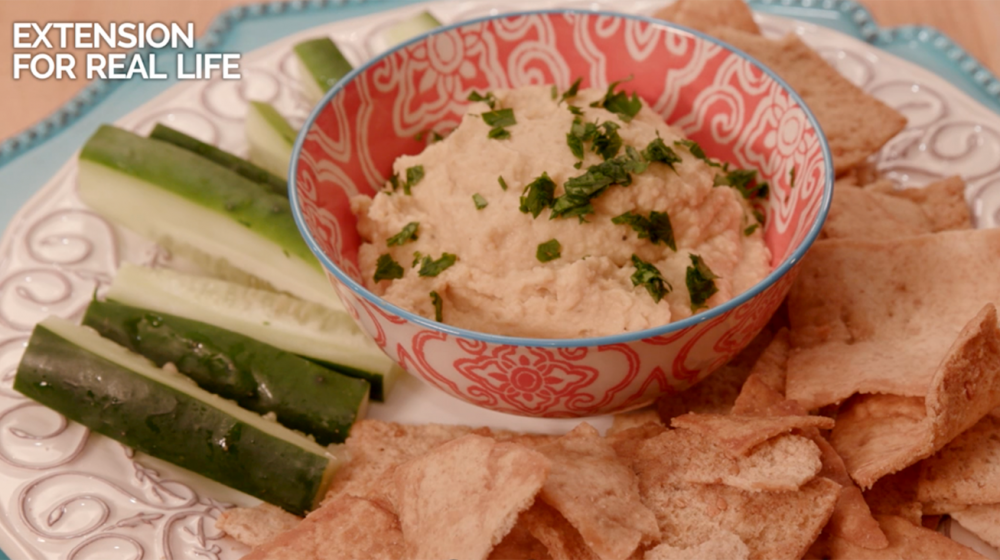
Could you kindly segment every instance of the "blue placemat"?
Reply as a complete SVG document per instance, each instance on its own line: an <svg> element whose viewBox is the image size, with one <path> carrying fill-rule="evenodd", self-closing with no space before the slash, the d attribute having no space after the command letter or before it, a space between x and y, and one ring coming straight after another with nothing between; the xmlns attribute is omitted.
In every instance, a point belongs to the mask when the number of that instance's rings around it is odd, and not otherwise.
<svg viewBox="0 0 1000 560"><path fill-rule="evenodd" d="M118 119L177 82L173 78L162 81L95 82L49 117L26 131L0 144L0 228L5 228L18 210L82 144L100 124ZM1000 80L952 40L934 28L915 26L881 29L863 6L851 0L747 0L754 10L797 19L827 27L868 42L936 73L986 106L1000 114ZM322 24L416 3L421 0L294 0L286 2L272 2L234 8L217 17L195 47L198 51L227 52L246 52L293 33ZM11 560L7 555L0 551L0 560Z"/></svg>

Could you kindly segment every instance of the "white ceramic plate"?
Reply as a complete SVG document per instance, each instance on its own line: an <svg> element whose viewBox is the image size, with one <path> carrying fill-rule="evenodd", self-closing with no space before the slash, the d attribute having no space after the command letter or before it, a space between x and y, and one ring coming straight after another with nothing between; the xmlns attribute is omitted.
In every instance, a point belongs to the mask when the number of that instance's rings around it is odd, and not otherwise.
<svg viewBox="0 0 1000 560"><path fill-rule="evenodd" d="M18 213L0 240L0 547L15 559L236 559L247 550L213 529L218 512L232 504L253 505L257 500L150 457L135 454L112 440L99 436L24 398L11 389L15 368L34 323L51 314L77 319L93 293L105 289L122 260L160 266L182 266L157 247L125 231L119 231L87 210L79 200L75 190L76 160L68 162ZM969 182L968 197L979 227L995 227L1000 221L1000 117L929 71L848 36L824 28L772 16L757 15L766 34L797 33L854 82L906 114L910 126L875 157L877 167L904 185L919 185L957 172ZM269 101L298 125L311 109L299 90L290 47L302 39L325 34L331 36L355 66L386 48L378 33L390 23L428 9L444 24L505 11L559 7L606 9L649 14L664 2L657 1L546 2L484 2L431 2L331 24L288 37L243 56L241 82L186 82L175 86L118 121L117 125L145 134L159 121L241 155L247 151L242 125L248 99ZM446 396L409 377L401 382L386 405L374 404L369 417L413 423L440 422L558 433L567 431L578 421L527 419L486 411ZM608 417L588 420L602 430L610 423ZM963 542L977 546L973 537L962 537Z"/></svg>

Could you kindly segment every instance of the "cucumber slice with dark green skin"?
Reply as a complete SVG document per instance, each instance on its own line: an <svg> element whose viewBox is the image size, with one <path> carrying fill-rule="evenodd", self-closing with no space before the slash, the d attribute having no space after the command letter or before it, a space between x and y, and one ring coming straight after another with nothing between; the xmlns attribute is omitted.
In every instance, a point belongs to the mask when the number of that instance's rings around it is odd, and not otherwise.
<svg viewBox="0 0 1000 560"><path fill-rule="evenodd" d="M249 147L249 160L278 175L287 177L294 143L298 132L288 122L272 105L263 102L251 101L248 108L245 121L245 131Z"/></svg>
<svg viewBox="0 0 1000 560"><path fill-rule="evenodd" d="M369 382L342 375L296 355L234 332L204 323L118 303L94 300L87 309L82 323L114 342L149 359L159 367L172 362L179 372L189 377L205 390L236 402L242 407L261 414L274 413L278 422L289 428L310 434L321 444L340 443L346 439L354 422L364 416L368 406Z"/></svg>
<svg viewBox="0 0 1000 560"><path fill-rule="evenodd" d="M96 432L112 438L139 451L170 462L300 515L315 508L323 497L335 470L346 460L338 446L325 449L313 441L200 388L180 374L154 367L149 361L105 339L92 330L52 316L36 326L16 373L14 389Z"/></svg>
<svg viewBox="0 0 1000 560"><path fill-rule="evenodd" d="M164 141L204 157L217 164L227 168L250 180L265 186L273 193L287 198L287 180L274 174L242 158L169 127L157 123L149 137L156 140Z"/></svg>
<svg viewBox="0 0 1000 560"><path fill-rule="evenodd" d="M294 46L294 50L302 71L302 82L308 96L314 104L319 102L323 95L342 78L353 69L340 50L330 38L324 37L305 41Z"/></svg>
<svg viewBox="0 0 1000 560"><path fill-rule="evenodd" d="M387 46L391 47L407 41L422 34L441 26L441 22L428 11L424 11L408 19L400 21L387 28L383 33L383 38Z"/></svg>
<svg viewBox="0 0 1000 560"><path fill-rule="evenodd" d="M266 188L198 155L168 143L139 136L111 126L102 126L85 144L79 158L78 191L82 201L107 218L211 269L231 268L263 281L264 285L313 301L339 309L343 308L317 260L309 251L294 222L288 199L269 192Z"/></svg>
<svg viewBox="0 0 1000 560"><path fill-rule="evenodd" d="M185 274L169 269L144 267L129 263L122 263L106 295L107 299L135 307L144 308L208 324L241 334L330 367L342 373L368 380L371 384L371 399L381 401L387 396L403 372L353 320L347 312L273 292L248 287L217 279Z"/></svg>

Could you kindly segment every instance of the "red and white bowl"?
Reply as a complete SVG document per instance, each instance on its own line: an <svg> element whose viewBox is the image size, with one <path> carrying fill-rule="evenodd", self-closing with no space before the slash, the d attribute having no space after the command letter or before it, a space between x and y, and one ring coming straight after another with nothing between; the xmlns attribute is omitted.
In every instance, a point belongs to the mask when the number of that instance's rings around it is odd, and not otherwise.
<svg viewBox="0 0 1000 560"><path fill-rule="evenodd" d="M525 416L570 417L611 413L649 403L659 395L683 390L733 358L764 326L789 291L798 263L820 231L830 203L833 186L832 158L819 126L800 98L778 77L745 54L701 33L647 18L600 12L563 10L500 15L441 28L386 53L352 72L330 91L306 121L296 143L290 173L290 196L297 225L350 313L386 352L410 373L449 394L488 409ZM347 200L358 193L372 195L387 182L395 158L423 150L427 131L448 131L460 122L470 92L551 83L564 90L579 76L585 87L601 87L634 75L621 89L636 92L669 123L681 128L713 157L756 170L771 184L764 236L773 256L773 270L762 282L727 303L678 322L642 331L588 339L533 339L499 336L452 327L415 315L381 299L365 288L356 261L361 240ZM793 189L788 173L797 170Z"/></svg>

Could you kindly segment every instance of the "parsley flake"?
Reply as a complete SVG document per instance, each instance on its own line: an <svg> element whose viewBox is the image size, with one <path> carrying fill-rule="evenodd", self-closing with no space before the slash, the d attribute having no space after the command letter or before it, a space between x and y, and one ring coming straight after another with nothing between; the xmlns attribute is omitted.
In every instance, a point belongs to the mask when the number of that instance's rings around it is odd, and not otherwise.
<svg viewBox="0 0 1000 560"><path fill-rule="evenodd" d="M416 234L419 226L419 222L410 222L402 228L402 230L397 234L387 239L387 246L400 246L408 242L413 241L418 239Z"/></svg>
<svg viewBox="0 0 1000 560"><path fill-rule="evenodd" d="M567 105L568 110L573 114L578 116L582 116L583 114L583 110L579 107L572 105Z"/></svg>
<svg viewBox="0 0 1000 560"><path fill-rule="evenodd" d="M659 270L653 265L643 260L634 253L631 258L633 265L636 269L631 278L633 286L643 286L657 304L668 293L672 291L672 287L662 276Z"/></svg>
<svg viewBox="0 0 1000 560"><path fill-rule="evenodd" d="M559 102L565 101L576 96L582 83L582 77L576 79L573 83L562 95Z"/></svg>
<svg viewBox="0 0 1000 560"><path fill-rule="evenodd" d="M591 201L602 193L611 185L629 186L632 181L631 173L642 173L648 166L635 149L629 146L625 154L589 167L585 174L568 179L564 184L565 193L554 200L551 218L578 216L582 223L585 216L594 212Z"/></svg>
<svg viewBox="0 0 1000 560"><path fill-rule="evenodd" d="M442 315L443 301L440 295L435 291L430 291L430 298L435 311L435 321L442 322Z"/></svg>
<svg viewBox="0 0 1000 560"><path fill-rule="evenodd" d="M611 112L617 114L622 121L628 122L637 115L642 106L641 101L636 93L633 93L631 98L624 92L616 92L614 91L618 84L631 80L634 77L630 76L623 80L616 81L610 84L605 95L602 99L591 104L591 107L602 107Z"/></svg>
<svg viewBox="0 0 1000 560"><path fill-rule="evenodd" d="M649 217L638 215L628 211L612 219L612 223L620 225L629 225L638 235L640 239L650 239L652 244L663 243L676 252L676 245L671 223L668 214L664 212L651 211Z"/></svg>
<svg viewBox="0 0 1000 560"><path fill-rule="evenodd" d="M373 279L376 283L382 280L390 280L402 278L404 273L403 268L393 259L391 255L387 253L380 256L377 261L376 268Z"/></svg>
<svg viewBox="0 0 1000 560"><path fill-rule="evenodd" d="M736 189L745 199L749 200L766 197L768 193L769 187L767 182L755 183L757 173L756 170L747 170L735 169L728 172L724 175L717 174L713 181L713 186L729 186Z"/></svg>
<svg viewBox="0 0 1000 560"><path fill-rule="evenodd" d="M743 233L746 237L751 235L759 228L760 224L759 223L755 223L751 225L744 229Z"/></svg>
<svg viewBox="0 0 1000 560"><path fill-rule="evenodd" d="M493 93L487 91L485 95L482 95L477 92L473 90L469 95L467 99L474 102L484 102L492 109L494 109L497 101Z"/></svg>
<svg viewBox="0 0 1000 560"><path fill-rule="evenodd" d="M481 117L486 124L492 127L487 136L492 139L504 139L510 137L510 133L505 127L517 124L514 114L513 109L499 109L481 114Z"/></svg>
<svg viewBox="0 0 1000 560"><path fill-rule="evenodd" d="M574 118L570 131L566 136L567 140L567 144L573 154L577 159L582 160L584 156L584 147L583 142L588 141L592 141L598 133L597 124L588 122L584 123L580 118Z"/></svg>
<svg viewBox="0 0 1000 560"><path fill-rule="evenodd" d="M502 190L506 191L508 188L508 186L501 174L499 177L498 175L498 182L502 189Z"/></svg>
<svg viewBox="0 0 1000 560"><path fill-rule="evenodd" d="M472 196L476 208L480 210L484 208L488 205L488 201L484 197L477 193Z"/></svg>
<svg viewBox="0 0 1000 560"><path fill-rule="evenodd" d="M415 251L413 254L413 260L411 266L411 268L415 268L419 263L421 259L423 256L419 251Z"/></svg>
<svg viewBox="0 0 1000 560"><path fill-rule="evenodd" d="M694 312L706 306L705 302L718 291L717 287L714 280L718 278L704 262L700 256L691 253L690 257L693 264L686 269L686 285L690 295L691 301L691 310Z"/></svg>
<svg viewBox="0 0 1000 560"><path fill-rule="evenodd" d="M424 256L422 260L418 275L422 277L435 277L455 263L457 259L456 255L448 253L443 253L441 257L436 260L432 260L430 256Z"/></svg>
<svg viewBox="0 0 1000 560"><path fill-rule="evenodd" d="M561 257L561 245L557 239L551 239L549 241L539 244L536 251L536 257L538 261L545 263L557 259Z"/></svg>
<svg viewBox="0 0 1000 560"><path fill-rule="evenodd" d="M555 183L544 171L541 176L537 178L526 186L520 199L520 211L524 213L531 213L533 218L537 218L543 209L553 204L554 191L556 187Z"/></svg>
<svg viewBox="0 0 1000 560"><path fill-rule="evenodd" d="M404 194L411 195L411 188L417 184L423 179L425 172L422 165L417 165L406 169L406 182L402 184L403 188Z"/></svg>
<svg viewBox="0 0 1000 560"><path fill-rule="evenodd" d="M643 157L650 162L658 162L666 165L676 172L674 165L681 162L682 160L671 147L667 146L659 136L656 139L650 142L642 152Z"/></svg>
<svg viewBox="0 0 1000 560"><path fill-rule="evenodd" d="M620 126L610 120L600 124L598 128L603 130L603 132L598 131L593 140L593 151L601 156L604 160L608 160L616 156L623 143L621 136L617 132Z"/></svg>
<svg viewBox="0 0 1000 560"><path fill-rule="evenodd" d="M701 146L695 141L688 139L682 139L674 142L675 146L687 148L694 157L703 161L710 166L726 169L729 168L709 158L705 153Z"/></svg>
<svg viewBox="0 0 1000 560"><path fill-rule="evenodd" d="M399 177L398 173L396 173L391 176L389 180L390 186L391 184L392 191L396 191L399 187Z"/></svg>

